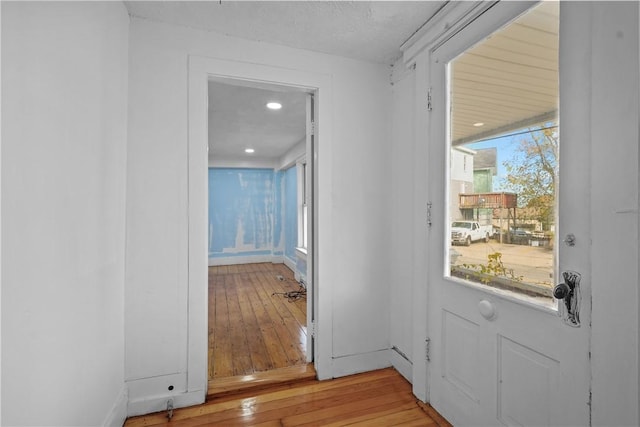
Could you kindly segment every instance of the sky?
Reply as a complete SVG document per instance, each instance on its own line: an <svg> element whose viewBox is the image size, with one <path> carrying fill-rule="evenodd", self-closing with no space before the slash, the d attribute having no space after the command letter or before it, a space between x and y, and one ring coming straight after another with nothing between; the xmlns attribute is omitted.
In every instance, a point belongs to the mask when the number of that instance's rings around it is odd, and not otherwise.
<svg viewBox="0 0 640 427"><path fill-rule="evenodd" d="M479 149L497 147L497 174L493 180L493 191L508 191L502 185L506 177L506 169L504 165L504 161L513 161L515 155L522 140L529 139L528 128L524 128L503 136L483 141L463 145L467 148L474 149ZM553 123L546 123L545 126L553 126Z"/></svg>

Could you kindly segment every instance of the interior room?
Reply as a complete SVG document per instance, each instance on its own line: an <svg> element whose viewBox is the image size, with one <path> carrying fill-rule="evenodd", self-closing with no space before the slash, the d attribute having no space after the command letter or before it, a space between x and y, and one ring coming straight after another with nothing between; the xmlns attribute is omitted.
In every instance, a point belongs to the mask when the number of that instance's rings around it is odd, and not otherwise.
<svg viewBox="0 0 640 427"><path fill-rule="evenodd" d="M453 425L640 425L639 252L640 7L638 2L412 1L245 2L211 1L0 2L1 82L0 210L1 344L0 421L2 425L119 426L136 417L157 413L165 424L170 413L206 405L215 369L235 375L233 361L254 353L248 347L218 367L211 357L216 345L232 347L230 338L298 336L251 373L273 368L274 358L306 368L296 373L316 385L301 394L346 385L372 386L361 374L404 392L413 415L428 406ZM248 147L249 133L209 137L233 122L252 132L240 106L228 117L224 106L256 92L279 98L284 113L292 96L298 118L290 130L284 123L258 131L261 136ZM251 308L258 323L240 330L214 323L220 289L231 304ZM546 175L545 192L533 194L510 172L530 161L545 161L547 152L555 153L554 162ZM489 142L504 135L514 139L515 148L481 160ZM258 297L299 290L302 283L307 301L262 300ZM353 399L343 409L358 408L372 423L380 407ZM453 243L454 220L482 233ZM271 327L266 322L279 316L274 304L294 310ZM277 117L260 98L256 109L274 121ZM288 344L304 351L305 360L284 350ZM513 202L491 206L494 194ZM292 130L290 139L268 134ZM260 286L243 289L242 279Z"/></svg>
<svg viewBox="0 0 640 427"><path fill-rule="evenodd" d="M280 376L283 369L304 365L313 358L307 356L307 290L307 204L305 199L307 136L307 111L312 95L294 88L259 85L253 82L226 80L208 82L208 159L209 355L209 394L221 382L226 389L234 379L246 387L246 376L276 370Z"/></svg>

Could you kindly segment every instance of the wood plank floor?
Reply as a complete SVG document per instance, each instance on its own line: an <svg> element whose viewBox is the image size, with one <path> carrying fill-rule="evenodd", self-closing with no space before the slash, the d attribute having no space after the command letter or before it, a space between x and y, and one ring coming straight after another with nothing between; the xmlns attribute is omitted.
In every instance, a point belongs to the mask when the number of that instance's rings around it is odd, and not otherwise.
<svg viewBox="0 0 640 427"><path fill-rule="evenodd" d="M447 427L451 426L429 406L418 401L412 394L410 384L393 368L380 370L326 381L315 380L277 386L267 389L226 396L209 401L202 405L174 410L172 418L169 422L166 412L130 418L125 423L125 427L160 426L205 426L212 425L235 426L393 426L438 426Z"/></svg>
<svg viewBox="0 0 640 427"><path fill-rule="evenodd" d="M259 372L306 364L306 347L307 339L306 316L306 298L290 300L281 294L288 292L301 290L299 284L294 280L293 273L283 264L261 263L253 264L209 267L209 380L247 375Z"/></svg>

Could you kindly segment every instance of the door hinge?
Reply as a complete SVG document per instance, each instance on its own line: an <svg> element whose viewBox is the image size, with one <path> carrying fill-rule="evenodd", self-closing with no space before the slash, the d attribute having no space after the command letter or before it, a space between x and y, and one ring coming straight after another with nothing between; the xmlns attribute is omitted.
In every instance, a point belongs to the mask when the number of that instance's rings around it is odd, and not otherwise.
<svg viewBox="0 0 640 427"><path fill-rule="evenodd" d="M315 121L311 121L310 124L310 134L311 136L315 136Z"/></svg>
<svg viewBox="0 0 640 427"><path fill-rule="evenodd" d="M430 338L426 338L425 343L425 357L427 362L430 362Z"/></svg>
<svg viewBox="0 0 640 427"><path fill-rule="evenodd" d="M309 332L311 337L316 338L316 326L315 322L311 322L309 326Z"/></svg>
<svg viewBox="0 0 640 427"><path fill-rule="evenodd" d="M428 90L427 97L427 109L428 111L432 111L432 89L431 86Z"/></svg>
<svg viewBox="0 0 640 427"><path fill-rule="evenodd" d="M432 203L430 200L427 204L427 224L430 228L432 225Z"/></svg>

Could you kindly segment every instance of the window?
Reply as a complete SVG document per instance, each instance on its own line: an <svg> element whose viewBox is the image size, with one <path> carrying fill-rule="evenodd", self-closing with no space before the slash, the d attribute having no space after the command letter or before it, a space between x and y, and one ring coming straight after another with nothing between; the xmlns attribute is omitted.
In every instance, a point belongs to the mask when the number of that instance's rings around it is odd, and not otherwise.
<svg viewBox="0 0 640 427"><path fill-rule="evenodd" d="M446 237L449 245L448 276L479 285L506 289L514 295L531 299L541 304L551 304L555 269L554 246L558 172L559 121L558 116L558 4L543 2L524 15L461 54L449 64L449 82L450 121L448 126L450 155L449 184L449 232Z"/></svg>
<svg viewBox="0 0 640 427"><path fill-rule="evenodd" d="M302 158L297 164L298 182L298 248L307 249L308 239L308 209L307 168L306 159Z"/></svg>

